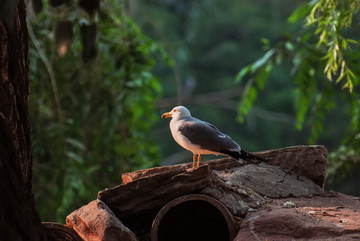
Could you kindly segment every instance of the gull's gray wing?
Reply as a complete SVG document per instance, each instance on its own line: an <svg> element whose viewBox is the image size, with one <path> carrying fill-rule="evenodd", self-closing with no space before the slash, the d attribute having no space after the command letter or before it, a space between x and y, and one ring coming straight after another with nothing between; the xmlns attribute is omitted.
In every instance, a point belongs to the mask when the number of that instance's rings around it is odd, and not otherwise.
<svg viewBox="0 0 360 241"><path fill-rule="evenodd" d="M199 146L203 149L226 154L232 156L232 152L240 152L241 149L239 145L235 142L228 136L224 134L212 124L208 123L192 117L190 117L183 120L180 126L178 131L188 139L191 143Z"/></svg>

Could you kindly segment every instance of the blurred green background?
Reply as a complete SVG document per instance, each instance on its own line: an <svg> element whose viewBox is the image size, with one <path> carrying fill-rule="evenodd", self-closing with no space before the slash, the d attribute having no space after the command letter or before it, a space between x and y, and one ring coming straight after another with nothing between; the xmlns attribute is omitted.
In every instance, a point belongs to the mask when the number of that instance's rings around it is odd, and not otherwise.
<svg viewBox="0 0 360 241"><path fill-rule="evenodd" d="M43 221L55 221L63 223L69 213L96 198L98 191L121 184L121 173L163 165L169 165L191 161L192 154L178 146L172 138L169 128L169 120L160 120L161 114L180 104L188 107L192 115L210 122L229 135L247 151L257 151L294 145L313 144L325 145L330 153L328 188L355 195L360 195L358 174L359 168L359 105L357 78L351 79L354 87L351 93L341 81L336 83L325 78L324 68L331 59L323 59L334 43L325 42L325 47L317 42L316 27L304 28L305 18L317 1L302 1L258 0L237 2L228 0L162 0L100 1L100 10L85 1L45 1L33 0L28 16L30 41L31 119L34 167L34 191L36 204ZM340 46L348 66L358 67L359 48L357 43L347 42L347 38L358 41L360 34L355 30L359 25L355 15L354 23L344 31L336 32L334 36L347 36ZM352 44L351 53L343 47ZM318 16L328 16L323 10ZM344 4L340 9L351 9ZM342 75L338 69L333 75ZM206 159L217 158L209 155ZM349 5L353 1L343 1ZM354 71L355 78L360 73Z"/></svg>

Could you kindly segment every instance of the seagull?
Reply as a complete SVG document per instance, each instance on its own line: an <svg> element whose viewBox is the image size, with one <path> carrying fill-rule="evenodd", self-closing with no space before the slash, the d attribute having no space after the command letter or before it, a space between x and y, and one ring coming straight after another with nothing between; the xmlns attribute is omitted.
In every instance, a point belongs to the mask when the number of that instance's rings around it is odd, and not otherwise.
<svg viewBox="0 0 360 241"><path fill-rule="evenodd" d="M229 156L237 160L243 159L250 160L248 159L264 161L264 159L255 156L241 149L241 147L227 135L223 133L213 125L209 123L196 118L192 117L189 110L183 106L176 106L169 112L164 113L161 117L162 119L172 117L170 124L170 128L173 138L179 145L193 153L193 163L192 167L194 168L199 166L202 155L208 154Z"/></svg>

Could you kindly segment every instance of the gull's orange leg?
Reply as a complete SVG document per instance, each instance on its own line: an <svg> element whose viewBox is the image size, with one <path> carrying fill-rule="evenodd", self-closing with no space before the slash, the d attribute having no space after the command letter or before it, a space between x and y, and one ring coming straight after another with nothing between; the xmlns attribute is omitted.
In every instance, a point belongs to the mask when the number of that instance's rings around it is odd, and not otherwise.
<svg viewBox="0 0 360 241"><path fill-rule="evenodd" d="M201 160L201 154L199 154L198 157L197 165L196 165L198 168Z"/></svg>
<svg viewBox="0 0 360 241"><path fill-rule="evenodd" d="M196 154L193 154L193 163L192 168L195 168L196 158L197 160Z"/></svg>

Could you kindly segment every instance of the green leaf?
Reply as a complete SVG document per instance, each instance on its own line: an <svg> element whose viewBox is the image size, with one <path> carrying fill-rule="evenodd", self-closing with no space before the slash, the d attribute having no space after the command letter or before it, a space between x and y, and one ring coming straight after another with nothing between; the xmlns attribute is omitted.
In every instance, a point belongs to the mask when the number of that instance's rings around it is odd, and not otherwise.
<svg viewBox="0 0 360 241"><path fill-rule="evenodd" d="M300 20L300 19L304 19L309 13L311 9L312 5L312 4L307 2L303 2L300 6L296 8L292 14L288 17L287 21L290 23L294 23Z"/></svg>
<svg viewBox="0 0 360 241"><path fill-rule="evenodd" d="M79 154L72 152L67 152L66 154L68 155L66 156L80 164L84 163L83 159Z"/></svg>
<svg viewBox="0 0 360 241"><path fill-rule="evenodd" d="M245 120L244 118L248 113L253 104L256 99L258 91L257 90L254 86L249 87L247 90L244 94L242 99L240 103L239 102L238 111L239 113L237 118L239 122L243 122Z"/></svg>
<svg viewBox="0 0 360 241"><path fill-rule="evenodd" d="M240 70L236 76L235 80L236 80L237 83L240 83L246 74L248 74L251 69L251 65L249 65L245 67Z"/></svg>
<svg viewBox="0 0 360 241"><path fill-rule="evenodd" d="M259 68L263 66L273 55L276 51L275 49L270 49L270 50L266 52L262 58L258 59L255 63L251 65L251 72L253 72L253 73Z"/></svg>
<svg viewBox="0 0 360 241"><path fill-rule="evenodd" d="M77 140L69 137L65 139L67 143L76 148L82 151L84 151L86 148L84 144L78 140Z"/></svg>
<svg viewBox="0 0 360 241"><path fill-rule="evenodd" d="M285 46L286 49L290 51L293 51L294 50L294 46L293 43L289 42L291 41L286 41Z"/></svg>

